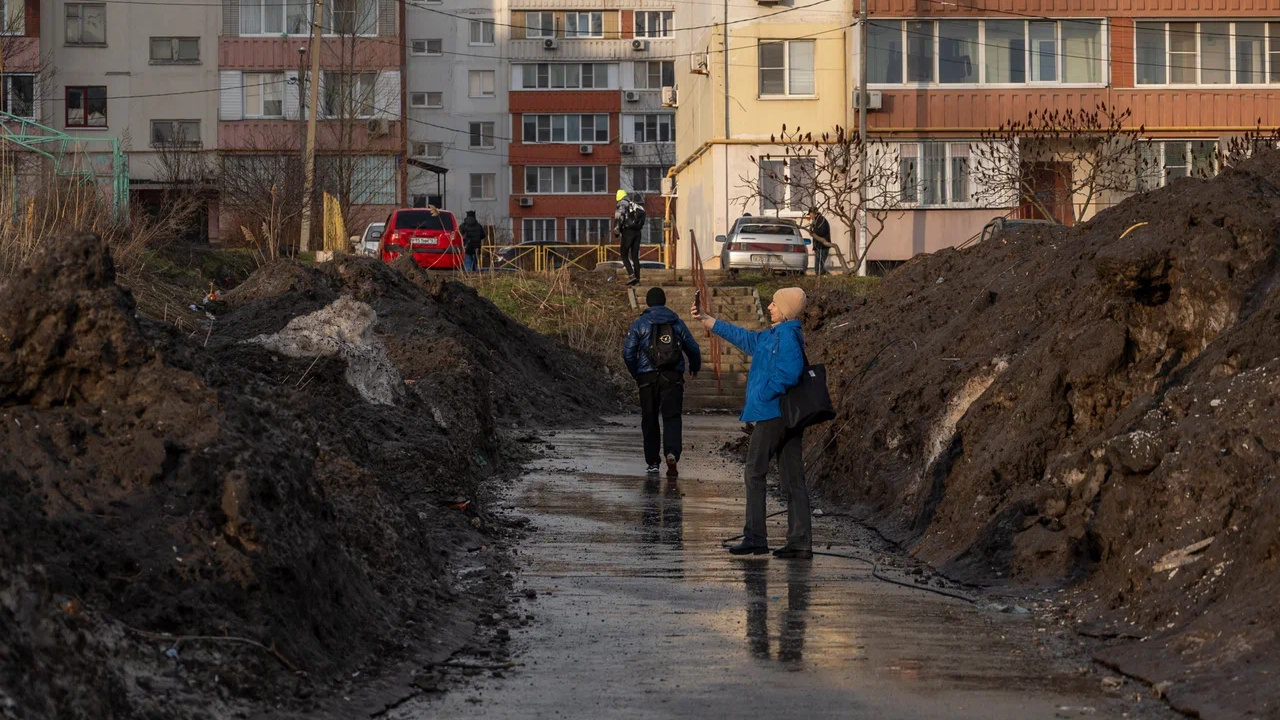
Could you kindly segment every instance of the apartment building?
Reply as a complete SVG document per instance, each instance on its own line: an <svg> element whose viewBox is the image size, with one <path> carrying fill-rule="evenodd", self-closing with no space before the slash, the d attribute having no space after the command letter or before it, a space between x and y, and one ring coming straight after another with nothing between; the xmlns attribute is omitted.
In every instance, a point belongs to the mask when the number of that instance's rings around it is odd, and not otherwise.
<svg viewBox="0 0 1280 720"><path fill-rule="evenodd" d="M512 194L509 203L512 231L517 241L551 240L576 244L610 243L615 191L621 188L640 194L650 218L644 241L656 244L662 241L661 177L675 160L674 111L663 106L663 88L674 84L674 4L655 0L627 3L613 1L586 7L561 0L517 0L511 7L509 29L511 139L509 157Z"/></svg>
<svg viewBox="0 0 1280 720"><path fill-rule="evenodd" d="M510 135L510 118L507 104L509 76L503 51L509 36L505 1L479 2L472 0L446 0L442 2L415 3L406 7L408 124L406 128L410 204L421 207L428 204L452 210L460 216L467 210L475 210L481 223L505 232L509 225L510 176L505 165Z"/></svg>
<svg viewBox="0 0 1280 720"><path fill-rule="evenodd" d="M405 202L405 111L402 103L403 21L400 15L404 5L390 0L335 0L325 3L319 47L321 72L318 79L316 188L332 193L348 206L347 226L354 232L368 222L383 219L391 209ZM221 224L225 228L239 227L235 206L269 195L276 188L301 178L301 158L309 101L311 3L280 3L269 0L223 0L218 48L217 148L223 159Z"/></svg>
<svg viewBox="0 0 1280 720"><path fill-rule="evenodd" d="M789 186L763 197L749 187L748 178L760 179L760 165L780 150L770 139L786 126L793 131L797 125L817 132L852 123L850 44L851 2L837 0L808 7L806 2L794 5L729 3L727 19L722 4L691 4L680 20L676 56L677 125L675 181L677 194L675 223L681 237L676 262L686 268L692 260L689 231L693 231L701 257L712 267L719 250L713 239L744 213L799 218L808 210L809 199ZM848 250L849 237L833 222L833 240Z"/></svg>
<svg viewBox="0 0 1280 720"><path fill-rule="evenodd" d="M899 142L904 166L899 178L905 213L894 217L870 251L870 259L886 270L918 253L955 245L980 231L984 223L1009 209L978 202L969 151L982 132L1039 107L1092 110L1100 103L1133 112L1132 126L1142 126L1153 141L1135 189L1158 186L1177 178L1216 172L1218 152L1231 136L1253 129L1258 121L1274 126L1280 118L1280 6L1240 1L1213 4L1160 0L1088 0L1070 3L1036 0L1020 3L1017 13L980 10L965 4L907 2L903 0L872 0L868 43L869 89L879 94L879 108L868 116L873 135ZM1058 198L1049 210L1059 222L1082 220L1076 198ZM1035 172L1035 164L1022 157L1024 172ZM1055 195L1055 187L1046 187L1036 194Z"/></svg>
<svg viewBox="0 0 1280 720"><path fill-rule="evenodd" d="M0 111L20 117L36 119L40 116L38 101L40 88L41 56L40 52L41 10L39 0L0 0Z"/></svg>

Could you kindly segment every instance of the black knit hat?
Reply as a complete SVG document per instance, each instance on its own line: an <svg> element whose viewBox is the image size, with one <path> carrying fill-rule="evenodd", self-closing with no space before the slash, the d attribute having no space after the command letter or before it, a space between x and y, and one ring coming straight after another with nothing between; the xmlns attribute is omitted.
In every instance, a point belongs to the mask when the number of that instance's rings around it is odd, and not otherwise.
<svg viewBox="0 0 1280 720"><path fill-rule="evenodd" d="M651 287L646 294L646 302L649 307L665 306L666 298L664 290L660 287Z"/></svg>

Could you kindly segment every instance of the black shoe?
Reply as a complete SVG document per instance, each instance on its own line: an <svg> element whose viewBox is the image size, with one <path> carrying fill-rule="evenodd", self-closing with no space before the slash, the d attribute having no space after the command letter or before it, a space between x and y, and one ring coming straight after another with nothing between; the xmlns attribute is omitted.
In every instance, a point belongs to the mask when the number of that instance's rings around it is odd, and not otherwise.
<svg viewBox="0 0 1280 720"><path fill-rule="evenodd" d="M637 286L640 282L639 277L632 277L627 283L628 286Z"/></svg>
<svg viewBox="0 0 1280 720"><path fill-rule="evenodd" d="M647 475L656 475L660 472L660 467L658 464L654 464L647 467Z"/></svg>
<svg viewBox="0 0 1280 720"><path fill-rule="evenodd" d="M788 546L784 546L773 551L773 556L782 559L812 559L813 553L810 548L803 548Z"/></svg>
<svg viewBox="0 0 1280 720"><path fill-rule="evenodd" d="M729 554L738 555L762 555L770 553L768 545L748 544L745 540L740 544L728 547Z"/></svg>
<svg viewBox="0 0 1280 720"><path fill-rule="evenodd" d="M678 459L672 454L668 454L665 459L667 466L667 471L666 473L667 477L672 478L678 477L679 474L677 468Z"/></svg>

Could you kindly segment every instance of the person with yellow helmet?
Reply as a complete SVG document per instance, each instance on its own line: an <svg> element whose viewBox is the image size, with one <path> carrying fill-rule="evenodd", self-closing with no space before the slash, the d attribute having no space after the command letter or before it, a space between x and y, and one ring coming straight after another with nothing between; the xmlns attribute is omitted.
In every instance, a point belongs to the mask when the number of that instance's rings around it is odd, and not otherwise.
<svg viewBox="0 0 1280 720"><path fill-rule="evenodd" d="M619 189L616 194L616 206L613 221L613 232L620 238L620 252L623 266L629 277L628 285L638 285L640 281L640 249L642 233L646 220L646 215L642 205L629 199L626 190Z"/></svg>

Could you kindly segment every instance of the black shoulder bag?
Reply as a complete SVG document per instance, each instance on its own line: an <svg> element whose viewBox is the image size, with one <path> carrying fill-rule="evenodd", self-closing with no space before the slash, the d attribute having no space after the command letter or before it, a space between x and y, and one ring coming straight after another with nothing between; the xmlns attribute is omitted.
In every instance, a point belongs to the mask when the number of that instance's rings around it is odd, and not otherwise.
<svg viewBox="0 0 1280 720"><path fill-rule="evenodd" d="M807 359L807 355L802 348L803 368L798 383L787 390L780 402L780 411L787 428L794 430L831 421L836 417L828 390L824 365L810 365Z"/></svg>

